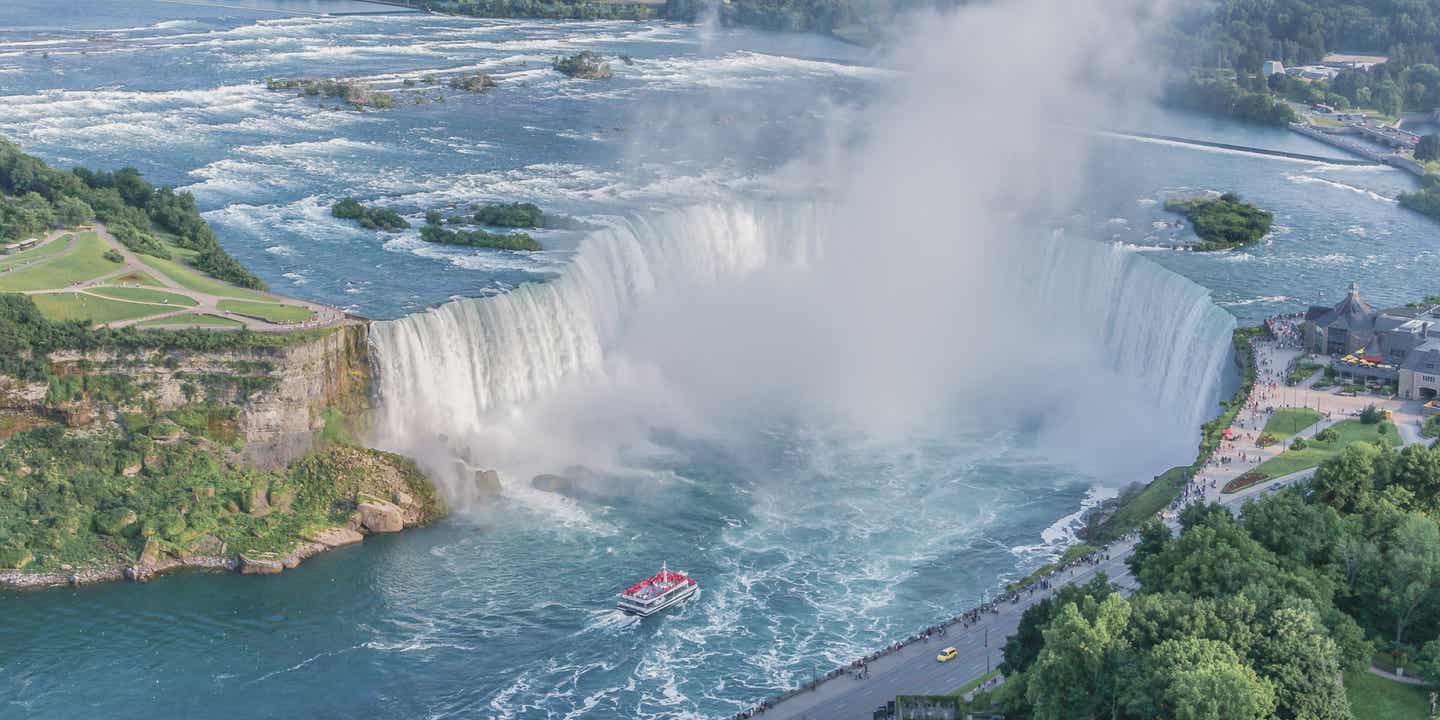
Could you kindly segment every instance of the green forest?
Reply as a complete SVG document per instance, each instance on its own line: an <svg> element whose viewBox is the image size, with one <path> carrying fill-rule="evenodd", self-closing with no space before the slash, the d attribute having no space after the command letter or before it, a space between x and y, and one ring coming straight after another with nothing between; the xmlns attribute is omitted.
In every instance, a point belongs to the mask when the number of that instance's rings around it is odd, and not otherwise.
<svg viewBox="0 0 1440 720"><path fill-rule="evenodd" d="M1286 489L1247 504L1240 519L1219 505L1194 505L1182 512L1178 538L1156 520L1145 527L1128 565L1142 587L1128 599L1115 593L1102 578L1083 587L1070 586L1025 611L1019 628L1004 647L1005 684L973 704L1039 720L1174 717L1213 720L1366 718L1365 708L1351 708L1340 673L1364 673L1371 664L1407 667L1432 682L1440 682L1440 462L1440 452L1417 444L1400 450L1357 441L1322 465L1309 485Z"/></svg>
<svg viewBox="0 0 1440 720"><path fill-rule="evenodd" d="M191 264L208 274L241 287L263 289L264 284L224 250L199 211L191 194L175 192L172 187L153 187L133 167L111 172L76 168L68 172L52 168L39 159L22 152L16 144L0 138L0 239L10 240L39 235L61 227L68 227L95 220L106 223L112 234L132 251L168 259L171 255L159 238L162 233L179 248L197 251Z"/></svg>

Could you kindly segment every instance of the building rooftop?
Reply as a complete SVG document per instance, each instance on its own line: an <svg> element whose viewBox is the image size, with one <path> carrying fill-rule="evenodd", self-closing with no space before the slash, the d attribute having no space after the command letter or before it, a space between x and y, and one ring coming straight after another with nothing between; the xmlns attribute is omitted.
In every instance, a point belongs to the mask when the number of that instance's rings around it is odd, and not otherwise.
<svg viewBox="0 0 1440 720"><path fill-rule="evenodd" d="M1378 314L1373 308L1360 294L1358 283L1352 282L1346 297L1329 312L1315 320L1316 324L1329 328L1341 327L1350 331L1374 329Z"/></svg>

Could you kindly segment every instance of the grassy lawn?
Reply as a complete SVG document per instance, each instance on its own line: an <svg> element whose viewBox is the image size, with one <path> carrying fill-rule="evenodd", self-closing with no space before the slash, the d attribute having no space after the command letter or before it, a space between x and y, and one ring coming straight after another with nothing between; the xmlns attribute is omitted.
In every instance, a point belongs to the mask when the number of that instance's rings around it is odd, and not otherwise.
<svg viewBox="0 0 1440 720"><path fill-rule="evenodd" d="M190 325L221 328L240 328L244 326L242 322L228 318L199 313L188 313L147 320L136 324L136 327L155 327L185 325Z"/></svg>
<svg viewBox="0 0 1440 720"><path fill-rule="evenodd" d="M89 292L111 298L183 307L192 307L198 304L194 299L171 292L141 288L117 287L94 287Z"/></svg>
<svg viewBox="0 0 1440 720"><path fill-rule="evenodd" d="M950 695L963 697L964 694L978 687L985 682L999 675L999 670L997 669L970 681L956 690L950 693Z"/></svg>
<svg viewBox="0 0 1440 720"><path fill-rule="evenodd" d="M1397 682L1362 671L1358 672L1347 672L1343 681L1352 708L1357 712L1357 716L1372 720L1429 720L1429 689Z"/></svg>
<svg viewBox="0 0 1440 720"><path fill-rule="evenodd" d="M1313 425L1321 419L1321 415L1318 411L1308 408L1293 408L1288 407L1277 409L1261 432L1273 435L1278 440L1283 440Z"/></svg>
<svg viewBox="0 0 1440 720"><path fill-rule="evenodd" d="M1165 507L1179 495L1187 482L1188 466L1179 466L1167 470L1150 483L1132 499L1124 503L1104 525L1108 528L1120 528L1120 534L1140 525ZM1104 542L1114 538L1108 535L1092 539L1096 541Z"/></svg>
<svg viewBox="0 0 1440 720"><path fill-rule="evenodd" d="M146 317L167 312L168 308L162 306L107 300L78 293L35 294L31 297L41 312L49 319L59 321L79 319L101 324L117 321Z"/></svg>
<svg viewBox="0 0 1440 720"><path fill-rule="evenodd" d="M1296 386L1308 379L1317 372L1321 371L1324 366L1318 363L1307 361L1300 361L1287 377L1287 384L1291 386Z"/></svg>
<svg viewBox="0 0 1440 720"><path fill-rule="evenodd" d="M92 279L118 270L120 266L102 257L108 246L93 231L79 234L73 252L35 266L0 274L0 291L9 292L33 290L61 289L74 283Z"/></svg>
<svg viewBox="0 0 1440 720"><path fill-rule="evenodd" d="M0 269L14 267L57 255L68 249L73 239L74 235L67 235L40 247L10 255L0 255Z"/></svg>
<svg viewBox="0 0 1440 720"><path fill-rule="evenodd" d="M283 323L302 322L313 317L314 313L307 308L270 303L252 302L233 300L225 300L216 304L220 310L263 319L275 323Z"/></svg>
<svg viewBox="0 0 1440 720"><path fill-rule="evenodd" d="M1275 478L1315 467L1325 460L1336 455L1352 442L1382 440L1393 446L1398 446L1400 441L1393 425L1387 424L1390 430L1382 437L1378 432L1379 424L1364 424L1352 418L1330 426L1339 436L1337 440L1330 442L1319 442L1307 439L1307 447L1302 450L1287 450L1275 457L1260 464L1254 471L1262 474L1269 478Z"/></svg>
<svg viewBox="0 0 1440 720"><path fill-rule="evenodd" d="M186 288L195 291L215 296L267 302L269 297L263 294L231 285L203 274L199 271L172 260L166 260L146 255L144 262Z"/></svg>

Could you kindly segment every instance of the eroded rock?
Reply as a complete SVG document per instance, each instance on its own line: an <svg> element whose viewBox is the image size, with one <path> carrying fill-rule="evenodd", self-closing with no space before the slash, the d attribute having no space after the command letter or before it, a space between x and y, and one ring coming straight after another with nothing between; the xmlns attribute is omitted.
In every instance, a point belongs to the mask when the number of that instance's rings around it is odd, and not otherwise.
<svg viewBox="0 0 1440 720"><path fill-rule="evenodd" d="M358 507L361 517L361 525L367 530L374 533L398 532L404 528L403 514L400 509L392 503L380 501L369 501L360 503Z"/></svg>

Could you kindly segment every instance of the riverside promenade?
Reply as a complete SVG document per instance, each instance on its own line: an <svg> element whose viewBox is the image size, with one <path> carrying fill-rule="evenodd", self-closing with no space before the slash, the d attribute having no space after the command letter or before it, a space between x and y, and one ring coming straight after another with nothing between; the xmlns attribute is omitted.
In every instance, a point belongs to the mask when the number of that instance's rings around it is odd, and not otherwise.
<svg viewBox="0 0 1440 720"><path fill-rule="evenodd" d="M865 661L832 671L826 677L733 717L796 720L869 720L876 709L901 695L945 695L993 670L1002 659L1005 639L1016 630L1023 612L1067 584L1084 584L1103 571L1122 594L1128 595L1139 587L1125 564L1132 553L1136 539L1133 534L1051 574L1028 590L993 602L872 655ZM1276 408L1307 404L1331 415L1304 432L1308 435L1354 415L1369 404L1391 410L1403 444L1421 442L1419 402L1386 401L1372 396L1345 397L1311 389L1314 377L1294 388L1284 385L1291 363L1306 353L1300 348L1293 316L1270 320L1276 338L1254 341L1257 377L1243 408L1229 429L1239 439L1250 433L1257 437ZM1225 483L1286 449L1286 442L1266 448L1235 441L1223 443L1178 499L1158 515L1173 529L1178 529L1177 516L1187 504L1215 501L1238 515L1245 503L1264 494L1309 478L1315 473L1312 468L1262 482L1235 493L1221 493ZM957 647L958 657L940 664L935 656L948 645Z"/></svg>
<svg viewBox="0 0 1440 720"><path fill-rule="evenodd" d="M1257 366L1255 385L1244 407L1228 429L1234 439L1223 442L1192 482L1188 496L1212 502L1223 501L1225 485L1287 450L1292 437L1313 438L1315 434L1339 422L1356 418L1368 405L1390 411L1392 421L1403 445L1423 441L1420 431L1424 418L1421 402L1382 398L1366 394L1348 396L1313 388L1319 373L1294 386L1286 386L1286 379L1293 364L1309 355L1301 346L1294 315L1270 319L1275 338L1255 341L1253 345ZM1321 420L1283 441L1262 448L1257 441L1277 409L1307 407L1322 413ZM1294 474L1309 477L1313 469ZM1273 481L1263 484L1268 488L1277 485ZM1243 497L1254 495L1246 490Z"/></svg>

